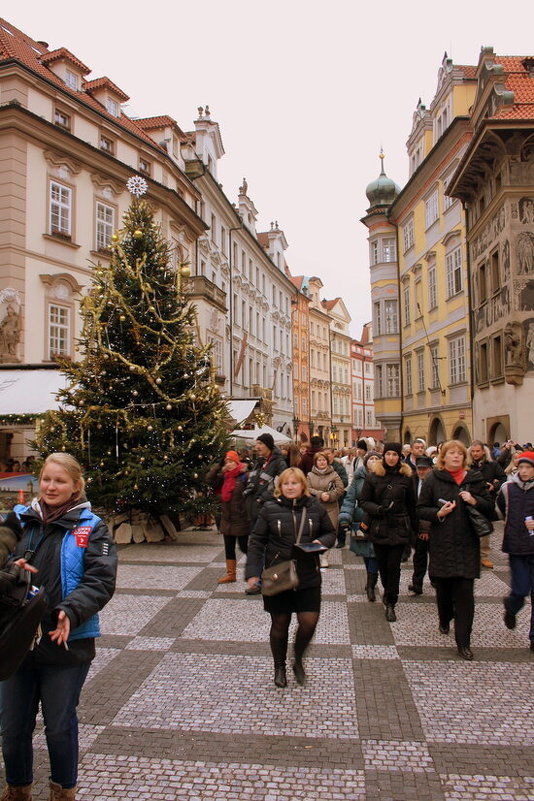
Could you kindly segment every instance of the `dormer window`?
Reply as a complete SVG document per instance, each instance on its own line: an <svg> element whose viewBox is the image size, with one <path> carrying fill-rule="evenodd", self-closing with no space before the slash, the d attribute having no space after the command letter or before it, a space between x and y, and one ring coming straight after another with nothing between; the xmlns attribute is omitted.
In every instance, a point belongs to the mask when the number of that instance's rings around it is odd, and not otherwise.
<svg viewBox="0 0 534 801"><path fill-rule="evenodd" d="M150 175L151 171L151 166L150 162L143 158L139 158L139 172L145 175Z"/></svg>
<svg viewBox="0 0 534 801"><path fill-rule="evenodd" d="M54 112L54 124L66 130L71 130L71 119L69 115L60 109L56 108Z"/></svg>
<svg viewBox="0 0 534 801"><path fill-rule="evenodd" d="M65 72L65 84L71 89L75 91L79 91L80 85L80 78L78 74L67 68Z"/></svg>
<svg viewBox="0 0 534 801"><path fill-rule="evenodd" d="M109 114L117 118L120 117L120 108L119 103L114 99L109 96L106 100L106 109Z"/></svg>

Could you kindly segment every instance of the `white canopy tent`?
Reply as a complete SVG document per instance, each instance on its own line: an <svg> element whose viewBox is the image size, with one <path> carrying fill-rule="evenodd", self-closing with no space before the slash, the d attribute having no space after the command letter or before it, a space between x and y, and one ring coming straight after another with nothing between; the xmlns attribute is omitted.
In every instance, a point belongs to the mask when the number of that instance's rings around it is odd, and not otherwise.
<svg viewBox="0 0 534 801"><path fill-rule="evenodd" d="M13 370L0 370L0 414L37 414L58 409L59 405L55 397L58 392L66 386L67 378L57 369L15 369Z"/></svg>
<svg viewBox="0 0 534 801"><path fill-rule="evenodd" d="M273 438L275 444L286 444L292 442L291 438L267 425L251 429L235 430L230 433L230 436L239 439L250 441L254 441L262 434L270 434Z"/></svg>

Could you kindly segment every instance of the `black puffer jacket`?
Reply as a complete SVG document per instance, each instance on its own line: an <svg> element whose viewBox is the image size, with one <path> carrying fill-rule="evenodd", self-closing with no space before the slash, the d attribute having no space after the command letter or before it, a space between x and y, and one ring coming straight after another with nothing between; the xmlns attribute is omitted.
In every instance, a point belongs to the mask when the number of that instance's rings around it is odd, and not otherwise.
<svg viewBox="0 0 534 801"><path fill-rule="evenodd" d="M91 504L83 503L65 513L63 517L45 526L36 510L31 507L19 515L23 528L23 535L16 548L14 558L23 556L28 548L37 549L35 555L29 561L39 570L32 580L36 585L45 587L48 597L48 609L42 621L43 636L32 654L37 661L44 664L73 665L88 661L94 657L95 649L93 636L69 642L69 651L51 641L47 633L55 628L58 610L64 610L71 623L71 632L103 608L114 594L117 565L116 547L103 520L97 523L91 534L83 555L84 573L82 580L73 592L63 598L62 585L62 543L66 534L76 528L82 510Z"/></svg>
<svg viewBox="0 0 534 801"><path fill-rule="evenodd" d="M401 462L395 470L388 470L382 462L375 465L364 481L360 497L360 504L363 509L371 518L369 533L371 541L379 545L396 545L408 543L411 539L412 531L415 527L415 505L416 501L411 468L406 464Z"/></svg>
<svg viewBox="0 0 534 801"><path fill-rule="evenodd" d="M244 493L246 500L246 509L249 520L254 523L258 516L262 505L266 500L271 498L275 487L275 478L281 474L287 467L281 451L275 446L268 461L260 456L254 463L252 469L248 474L248 481Z"/></svg>
<svg viewBox="0 0 534 801"><path fill-rule="evenodd" d="M307 515L301 539L303 543L318 539L329 548L335 543L335 530L324 507L312 498L303 495L300 499L292 500L281 497L266 501L262 508L258 519L249 540L245 579L260 576L264 566L268 567L279 562L295 557L299 553L293 546L297 537L304 507ZM300 581L299 589L320 586L321 580L318 556L304 553L297 561L297 570Z"/></svg>
<svg viewBox="0 0 534 801"><path fill-rule="evenodd" d="M472 470L467 472L462 484L458 486L449 471L435 469L424 481L417 504L417 515L419 519L429 520L431 524L429 543L429 575L438 578L462 577L467 579L478 578L480 571L480 546L478 537L473 533L464 502L459 496L460 491L467 490L477 499L476 509L489 518L493 511L493 502L487 488L485 480L479 472ZM456 501L456 508L440 522L437 514L442 504L437 500Z"/></svg>

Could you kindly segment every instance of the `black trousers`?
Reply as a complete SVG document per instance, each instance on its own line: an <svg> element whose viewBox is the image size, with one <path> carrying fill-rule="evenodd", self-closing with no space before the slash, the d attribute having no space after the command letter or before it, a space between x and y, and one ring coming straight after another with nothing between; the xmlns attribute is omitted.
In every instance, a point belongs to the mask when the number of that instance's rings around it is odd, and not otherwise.
<svg viewBox="0 0 534 801"><path fill-rule="evenodd" d="M381 581L384 588L384 603L387 605L395 605L398 601L402 555L404 550L404 544L394 545L386 545L373 543Z"/></svg>
<svg viewBox="0 0 534 801"><path fill-rule="evenodd" d="M455 622L455 638L458 648L469 647L474 617L474 580L461 577L439 578L433 577L436 595L440 625L447 626L453 618Z"/></svg>
<svg viewBox="0 0 534 801"><path fill-rule="evenodd" d="M424 578L427 570L428 560L428 541L417 537L415 543L415 548L413 556L413 568L412 585L417 589L422 589Z"/></svg>

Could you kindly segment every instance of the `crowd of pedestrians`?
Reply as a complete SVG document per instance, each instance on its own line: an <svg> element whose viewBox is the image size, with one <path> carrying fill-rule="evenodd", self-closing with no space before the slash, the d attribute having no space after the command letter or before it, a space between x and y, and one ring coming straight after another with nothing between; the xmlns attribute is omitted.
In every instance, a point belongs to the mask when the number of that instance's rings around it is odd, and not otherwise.
<svg viewBox="0 0 534 801"><path fill-rule="evenodd" d="M318 437L300 446L291 444L282 451L269 433L259 436L253 452L230 450L208 470L207 480L218 499L217 526L224 539L226 573L217 580L223 585L237 581L237 547L246 557L245 578L247 595L263 594L263 607L270 617L269 641L274 664L274 685L287 688L286 668L290 622L296 614L297 624L290 662L297 684L306 684L305 653L314 635L320 615L322 571L328 567L327 550L347 547L365 562L367 600L374 604L380 591L386 620L395 624L402 562L413 556L413 571L408 590L413 596L422 595L426 572L436 595L438 632L447 637L453 621L457 653L463 660L472 661L471 638L475 609L474 583L482 569L493 568L489 555L488 520L504 519L503 551L509 555L511 589L504 599L503 622L511 630L529 595L531 603L529 648L534 653L534 447L474 441L469 448L456 439L430 447L420 438L410 445L361 439L354 450L337 454ZM117 562L115 545L104 522L93 513L84 493L84 480L79 463L65 452L49 455L39 475L39 493L29 507L19 506L0 524L0 569L21 571L47 589L48 603L35 643L14 673L0 684L0 719L6 782L0 801L29 801L32 797L33 732L39 704L43 713L50 766L50 801L72 801L76 797L78 762L78 725L76 711L99 634L98 613L114 593Z"/></svg>
<svg viewBox="0 0 534 801"><path fill-rule="evenodd" d="M328 566L327 547L346 548L364 560L366 572L365 592L370 603L377 601L378 582L386 620L395 624L402 563L413 558L413 571L408 590L414 596L421 595L427 572L436 597L438 630L446 637L454 620L454 635L458 656L472 661L471 638L475 610L474 583L482 569L492 569L488 535L480 537L472 515L480 515L487 521L505 518L503 550L510 556L511 590L504 603L504 624L512 629L528 595L534 601L534 451L530 442L522 448L512 443L488 445L475 440L468 449L461 441L453 440L429 447L421 437L409 445L361 439L356 448L342 453L326 448L321 437L312 437L311 442L279 449L270 434L260 436L253 453L231 451L209 474L222 503L220 528L225 544L227 571L219 582L237 581L235 542L246 555L246 594L262 594L262 570L293 560L299 580L298 588L283 589L277 596L263 596L264 609L271 615L270 642L277 686L286 687L287 633L292 613L297 614L298 626L293 655L293 669L300 684L305 680L303 656L316 628L320 610L321 571ZM534 611L530 629L530 648L534 653ZM318 547L305 549L311 543Z"/></svg>

